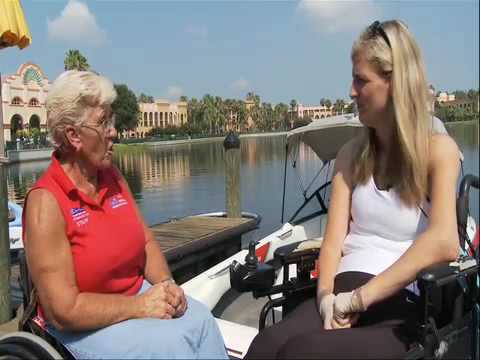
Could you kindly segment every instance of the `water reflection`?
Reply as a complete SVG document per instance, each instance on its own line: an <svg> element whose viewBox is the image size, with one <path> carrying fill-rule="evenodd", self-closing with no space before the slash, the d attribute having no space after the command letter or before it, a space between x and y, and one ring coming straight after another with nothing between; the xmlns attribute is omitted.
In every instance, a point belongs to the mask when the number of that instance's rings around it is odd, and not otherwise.
<svg viewBox="0 0 480 360"><path fill-rule="evenodd" d="M225 205L224 152L222 139L201 143L157 147L135 146L116 148L114 161L125 177L148 223L153 224L176 217L205 212L223 210ZM280 226L285 152L285 136L241 138L241 209L258 213L263 217L261 228L256 235L261 237ZM287 175L286 220L296 210L303 198L302 193L309 181L301 183L298 176L303 179L310 179L317 173L321 166L315 154L307 146L301 146L298 153L295 172L289 165ZM9 198L21 204L26 193L45 170L49 161L12 165L8 167L7 177ZM456 124L448 129L459 145L465 156L464 172L479 174L479 129L478 124ZM472 204L479 204L478 190L471 198ZM320 183L320 179L310 186L312 191ZM475 216L478 220L479 208L474 209Z"/></svg>

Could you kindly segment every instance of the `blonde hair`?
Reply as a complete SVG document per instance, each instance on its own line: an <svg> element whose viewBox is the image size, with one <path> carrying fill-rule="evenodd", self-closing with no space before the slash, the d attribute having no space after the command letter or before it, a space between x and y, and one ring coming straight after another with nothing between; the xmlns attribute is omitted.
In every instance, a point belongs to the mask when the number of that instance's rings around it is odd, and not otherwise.
<svg viewBox="0 0 480 360"><path fill-rule="evenodd" d="M380 74L390 74L392 90L392 104L395 118L394 139L396 153L394 158L389 159L390 168L386 170L388 178L394 181L393 185L398 192L403 202L409 206L420 205L427 197L429 143L432 130L429 109L430 96L423 62L420 50L406 25L399 21L393 20L377 24L373 24L365 30L353 44L351 55L352 59L360 53L376 68ZM375 139L375 129L366 128L364 133L359 142L359 150L352 164L354 183L365 183L373 174L378 150Z"/></svg>
<svg viewBox="0 0 480 360"><path fill-rule="evenodd" d="M64 153L68 148L68 144L65 135L66 126L81 126L87 121L86 114L88 109L93 107L100 106L111 105L116 98L117 94L110 80L92 72L71 70L63 73L56 79L50 89L46 99L47 123L54 147Z"/></svg>

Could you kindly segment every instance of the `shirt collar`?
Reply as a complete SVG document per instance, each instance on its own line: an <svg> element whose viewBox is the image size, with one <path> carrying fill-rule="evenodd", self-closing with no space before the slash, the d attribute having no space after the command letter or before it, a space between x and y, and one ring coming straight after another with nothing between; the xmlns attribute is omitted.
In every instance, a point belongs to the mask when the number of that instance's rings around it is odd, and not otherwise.
<svg viewBox="0 0 480 360"><path fill-rule="evenodd" d="M54 180L68 196L77 196L84 202L90 205L97 206L101 206L109 190L117 178L107 176L106 171L102 170L98 170L98 185L99 189L97 202L78 189L65 172L59 161L59 152L54 151L51 158L51 165L52 171L51 173Z"/></svg>

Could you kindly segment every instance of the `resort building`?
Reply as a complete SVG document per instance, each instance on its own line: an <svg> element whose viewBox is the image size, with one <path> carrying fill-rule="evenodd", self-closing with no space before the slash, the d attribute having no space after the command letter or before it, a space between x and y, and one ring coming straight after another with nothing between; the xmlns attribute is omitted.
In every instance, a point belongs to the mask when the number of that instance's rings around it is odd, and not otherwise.
<svg viewBox="0 0 480 360"><path fill-rule="evenodd" d="M350 105L352 101L345 101L343 107L343 111L337 111L336 106L333 104L329 107L325 105L320 105L310 106L299 104L296 107L296 111L294 111L298 118L309 118L313 120L320 119L336 115L340 113L345 113ZM292 113L291 109L288 113Z"/></svg>
<svg viewBox="0 0 480 360"><path fill-rule="evenodd" d="M6 141L12 141L16 136L20 130L29 130L36 128L46 132L46 116L45 101L50 84L49 80L38 65L31 63L26 63L19 66L16 74L6 75L1 77L1 85L0 97L1 101L0 122L0 138L1 142L0 149L3 150L3 146Z"/></svg>
<svg viewBox="0 0 480 360"><path fill-rule="evenodd" d="M469 99L464 99L456 98L455 94L449 94L446 92L440 92L435 99L438 104L439 108L447 108L451 110L459 109L464 111L473 112L478 111L479 106L478 105L478 100L476 101Z"/></svg>
<svg viewBox="0 0 480 360"><path fill-rule="evenodd" d="M227 116L225 126L224 128L225 132L232 131L239 133L245 131L250 131L255 127L255 123L249 111L255 106L255 101L251 99L247 99L244 101L247 112L247 117L244 124L241 124L238 117L238 113L235 111L230 109Z"/></svg>
<svg viewBox="0 0 480 360"><path fill-rule="evenodd" d="M455 100L455 95L453 94L449 94L446 92L440 92L437 97L436 99L439 104L446 102L453 101Z"/></svg>
<svg viewBox="0 0 480 360"><path fill-rule="evenodd" d="M179 127L188 122L187 102L178 102L174 103L167 100L157 100L153 103L139 103L139 116L136 129L125 131L121 136L125 138L143 138L148 135L151 130L155 128L163 128L175 126Z"/></svg>
<svg viewBox="0 0 480 360"><path fill-rule="evenodd" d="M333 115L333 106L328 107L324 105L313 106L309 106L301 104L298 104L296 109L297 115L298 118L302 118L319 119L331 116Z"/></svg>
<svg viewBox="0 0 480 360"><path fill-rule="evenodd" d="M471 112L476 111L476 105L474 101L466 99L464 100L458 99L456 100L446 101L439 103L439 107L443 108L447 108L452 110L457 109L463 109L463 110Z"/></svg>

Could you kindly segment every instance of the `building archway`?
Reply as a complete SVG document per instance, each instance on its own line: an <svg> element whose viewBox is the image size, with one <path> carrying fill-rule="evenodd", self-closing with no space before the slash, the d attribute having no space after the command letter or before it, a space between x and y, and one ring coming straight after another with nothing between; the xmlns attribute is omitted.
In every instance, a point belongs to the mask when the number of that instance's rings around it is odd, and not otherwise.
<svg viewBox="0 0 480 360"><path fill-rule="evenodd" d="M20 130L23 130L23 119L20 114L16 114L14 115L13 115L10 121L11 139L17 138L16 137L16 132Z"/></svg>
<svg viewBox="0 0 480 360"><path fill-rule="evenodd" d="M31 129L35 128L40 129L40 119L38 115L34 114L30 117L29 124L29 128Z"/></svg>

